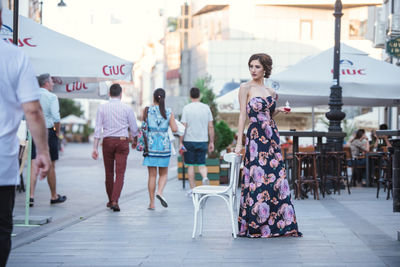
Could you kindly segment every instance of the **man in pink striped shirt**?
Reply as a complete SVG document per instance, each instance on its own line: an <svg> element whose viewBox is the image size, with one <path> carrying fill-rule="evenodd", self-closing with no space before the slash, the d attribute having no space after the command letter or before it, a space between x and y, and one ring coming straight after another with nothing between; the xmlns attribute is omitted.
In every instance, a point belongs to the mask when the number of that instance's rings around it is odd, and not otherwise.
<svg viewBox="0 0 400 267"><path fill-rule="evenodd" d="M129 153L129 140L138 135L138 129L134 112L128 105L121 103L121 97L122 89L119 84L113 84L110 88L110 98L109 102L101 105L98 109L96 119L96 123L94 135L94 145L92 154L92 158L96 160L98 157L98 146L100 138L103 137L103 157L105 168L105 180L106 190L109 201L106 205L114 211L121 211L118 202L123 186L126 167L127 157ZM136 148L137 138L132 140L132 148ZM115 167L115 182L114 179L114 165Z"/></svg>

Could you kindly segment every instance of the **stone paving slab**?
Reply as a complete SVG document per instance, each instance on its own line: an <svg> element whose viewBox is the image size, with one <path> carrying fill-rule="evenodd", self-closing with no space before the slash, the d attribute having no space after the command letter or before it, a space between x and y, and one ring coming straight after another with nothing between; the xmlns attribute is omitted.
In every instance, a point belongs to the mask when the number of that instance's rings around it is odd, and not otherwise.
<svg viewBox="0 0 400 267"><path fill-rule="evenodd" d="M87 219L41 239L13 250L8 266L23 266L27 261L32 266L204 266L304 266L397 266L400 261L400 244L393 237L386 234L377 227L373 228L377 233L368 235L359 235L357 229L342 216L354 212L340 203L340 198L336 196L320 201L309 200L295 201L300 230L305 234L303 238L250 239L244 238L233 239L230 234L229 218L223 202L219 200L209 200L205 215L204 236L195 239L191 238L193 214L191 199L185 196L179 181L173 180L168 183L165 195L170 206L167 210L157 203L157 209L153 212L147 210L147 191L140 192L131 200L121 205L122 212L116 213L106 209ZM354 213L350 220L365 222L366 227L371 227L373 218L362 218ZM316 220L308 214L309 207L322 213ZM359 226L360 232L364 232L363 226ZM382 202L384 208L388 203ZM373 243L374 238L378 242Z"/></svg>
<svg viewBox="0 0 400 267"><path fill-rule="evenodd" d="M172 266L361 266L400 266L400 244L397 240L397 229L400 225L400 214L392 213L392 203L383 198L375 199L375 188L352 188L352 194L332 195L323 200L318 201L311 199L294 201L300 230L305 236L301 238L254 239L244 238L232 239L230 231L230 219L224 203L221 199L210 199L205 210L203 236L195 239L191 238L193 223L193 206L190 198L186 197L180 181L171 176L164 193L170 207L166 209L156 202L156 211L147 211L148 199L146 185L146 174L141 170L137 170L144 176L137 178L136 183L128 185L138 189L121 202L121 213L115 213L101 205L85 208L94 210L90 216L80 213L83 219L74 221L62 228L44 234L32 242L23 243L12 251L8 266ZM78 215L65 204L67 214L74 218ZM79 190L79 181L71 182L73 190ZM136 169L132 167L130 175L134 176ZM72 206L79 205L77 199ZM50 227L53 222L43 228ZM58 220L64 219L59 215ZM102 181L103 178L94 177Z"/></svg>

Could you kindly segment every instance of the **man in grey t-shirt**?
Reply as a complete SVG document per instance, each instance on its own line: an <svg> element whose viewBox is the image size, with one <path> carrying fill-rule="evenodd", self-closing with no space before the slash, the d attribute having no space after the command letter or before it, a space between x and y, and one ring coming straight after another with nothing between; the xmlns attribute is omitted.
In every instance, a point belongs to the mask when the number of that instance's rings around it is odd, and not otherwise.
<svg viewBox="0 0 400 267"><path fill-rule="evenodd" d="M180 137L180 147L184 146L187 149L184 155L185 159L185 163L188 167L188 177L191 188L188 192L188 195L191 195L191 189L195 186L194 173L194 166L199 166L199 171L203 179L203 183L208 184L209 182L207 175L207 167L205 166L205 162L207 150L210 152L214 151L214 130L212 113L208 105L200 102L200 89L193 87L190 92L191 103L187 105L183 108L181 121L185 127L185 134Z"/></svg>

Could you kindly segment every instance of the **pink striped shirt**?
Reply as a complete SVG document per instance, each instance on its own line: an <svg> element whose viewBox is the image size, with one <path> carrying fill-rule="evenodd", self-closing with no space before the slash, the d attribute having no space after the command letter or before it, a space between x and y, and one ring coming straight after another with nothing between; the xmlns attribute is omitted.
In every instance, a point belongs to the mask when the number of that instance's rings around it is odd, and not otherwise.
<svg viewBox="0 0 400 267"><path fill-rule="evenodd" d="M117 98L111 98L109 102L104 104L100 105L98 109L96 119L96 123L94 135L95 138L108 137L129 137L128 128L133 137L138 135L138 129L134 112L128 105L124 104Z"/></svg>

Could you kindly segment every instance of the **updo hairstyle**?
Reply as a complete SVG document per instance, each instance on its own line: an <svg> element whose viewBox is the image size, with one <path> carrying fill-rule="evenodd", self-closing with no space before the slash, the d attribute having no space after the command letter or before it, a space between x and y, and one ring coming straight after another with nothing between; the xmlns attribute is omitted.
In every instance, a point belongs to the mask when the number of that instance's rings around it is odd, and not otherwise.
<svg viewBox="0 0 400 267"><path fill-rule="evenodd" d="M272 63L273 65L272 59L268 54L262 53L256 53L258 54L253 54L250 58L248 62L248 66L250 67L250 63L254 60L258 60L261 64L262 65L265 72L264 77L265 78L269 78L271 74L272 68Z"/></svg>

